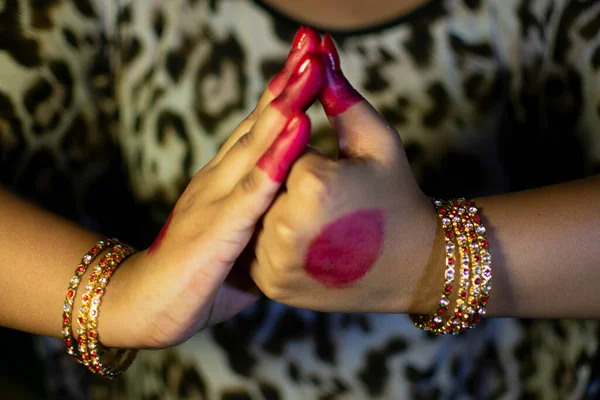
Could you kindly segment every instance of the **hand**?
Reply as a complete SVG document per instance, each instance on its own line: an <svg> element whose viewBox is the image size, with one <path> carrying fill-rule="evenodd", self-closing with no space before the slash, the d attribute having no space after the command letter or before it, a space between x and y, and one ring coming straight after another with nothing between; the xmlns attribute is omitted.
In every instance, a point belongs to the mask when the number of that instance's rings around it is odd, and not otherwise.
<svg viewBox="0 0 600 400"><path fill-rule="evenodd" d="M329 311L412 312L418 287L422 282L437 224L435 213L430 201L420 190L410 168L398 134L351 86L342 74L336 49L330 37L326 35L319 49L325 61L326 84L320 96L321 101L339 140L340 159L333 160L315 152L306 152L293 166L285 183L287 191L279 195L266 215L256 243L256 258L251 267L251 276L263 293L272 299L292 306ZM426 307L429 312L436 305L419 303L415 308Z"/></svg>
<svg viewBox="0 0 600 400"><path fill-rule="evenodd" d="M148 250L133 257L121 271L119 292L126 294L127 298L122 297L123 321L133 327L129 347L146 347L157 348L175 345L187 339L197 331L233 316L256 300L256 294L234 288L224 283L232 266L251 238L256 224L273 200L292 163L306 146L310 135L310 121L303 111L314 102L324 82L324 70L319 57L311 54L319 43L318 34L306 29L299 34L284 70L273 82L262 97L255 111L238 127L213 160L195 175L173 209L172 213L155 242Z"/></svg>

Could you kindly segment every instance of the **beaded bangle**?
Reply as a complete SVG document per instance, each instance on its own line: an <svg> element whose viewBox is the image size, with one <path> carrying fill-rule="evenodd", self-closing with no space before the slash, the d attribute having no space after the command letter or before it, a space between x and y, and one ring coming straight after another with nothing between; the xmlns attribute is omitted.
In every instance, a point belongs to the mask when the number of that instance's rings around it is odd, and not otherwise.
<svg viewBox="0 0 600 400"><path fill-rule="evenodd" d="M446 267L444 276L445 276L444 286L439 303L439 307L434 314L429 316L412 314L410 316L414 324L421 329L429 330L436 333L442 333L440 331L444 323L444 316L447 312L447 308L450 302L450 296L453 290L453 283L455 276L455 269L456 261L455 252L456 246L454 242L455 233L452 227L452 221L449 217L449 204L441 200L434 200L433 202L444 231L444 235L446 255L445 261Z"/></svg>
<svg viewBox="0 0 600 400"><path fill-rule="evenodd" d="M100 304L110 277L122 262L136 251L114 239L114 246L101 258L99 264L94 269L85 288L86 290L82 296L82 303L78 320L78 348L83 364L87 366L90 371L111 378L124 372L131 363L136 354L135 350L108 349L101 345L98 338L97 325ZM101 357L110 359L109 363L100 362Z"/></svg>
<svg viewBox="0 0 600 400"><path fill-rule="evenodd" d="M434 203L445 231L447 247L449 239L454 238L460 260L459 280L459 292L454 313L444 324L441 315L446 313L447 308L440 308L432 316L411 315L414 325L435 334L457 334L467 329L473 328L485 314L485 308L489 299L489 293L491 289L491 256L489 252L489 244L485 236L486 231L483 225L477 208L472 202L461 199L449 202L434 199ZM448 264L449 256L447 251L446 262L446 280L444 290L444 294L448 286ZM450 292L447 296L442 295L443 304L448 305Z"/></svg>
<svg viewBox="0 0 600 400"><path fill-rule="evenodd" d="M452 222L454 229L456 235L460 258L460 280L458 296L454 313L448 320L441 334L453 333L456 326L461 326L462 322L460 319L462 315L465 305L468 301L468 296L470 284L470 278L472 274L471 267L471 262L469 246L469 236L473 225L465 217L464 210L459 207L454 203L450 203L448 208L451 208Z"/></svg>
<svg viewBox="0 0 600 400"><path fill-rule="evenodd" d="M74 341L72 329L72 310L76 294L82 277L85 273L88 267L97 255L101 253L103 249L113 244L112 239L105 239L97 242L95 246L90 249L82 258L80 263L76 268L67 290L63 308L62 327L63 340L67 348L67 352L78 362L82 364L82 360L74 345Z"/></svg>
<svg viewBox="0 0 600 400"><path fill-rule="evenodd" d="M469 307L467 310L472 327L481 320L482 316L485 315L485 308L489 299L489 293L491 289L491 279L492 275L491 266L491 256L489 252L489 243L486 237L486 230L481 222L481 218L478 214L478 209L470 202L460 199L459 202L466 210L473 223L473 231L470 236L469 239L473 262L473 274L469 299Z"/></svg>
<svg viewBox="0 0 600 400"><path fill-rule="evenodd" d="M129 367L130 363L123 364L122 358L133 361L133 357L129 357L131 353L135 356L136 350L125 350L119 349L110 356L107 351L98 351L98 349L104 350L99 341L99 337L97 329L97 322L99 314L99 308L110 278L122 261L134 253L133 249L126 247L119 248L115 246L111 255L107 254L108 261L106 267L99 272L94 289L92 290L89 302L89 310L87 316L87 330L86 334L89 359L89 363L88 368L92 371L108 377L113 377L121 374ZM102 363L100 357L105 355L110 357L112 362Z"/></svg>

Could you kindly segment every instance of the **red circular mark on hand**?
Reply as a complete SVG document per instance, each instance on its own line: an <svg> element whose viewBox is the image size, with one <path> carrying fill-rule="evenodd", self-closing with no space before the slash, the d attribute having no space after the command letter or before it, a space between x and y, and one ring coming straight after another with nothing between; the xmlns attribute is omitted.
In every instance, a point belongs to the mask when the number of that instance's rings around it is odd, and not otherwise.
<svg viewBox="0 0 600 400"><path fill-rule="evenodd" d="M322 284L332 287L344 287L349 285L361 278L368 272L380 256L383 247L385 223L384 211L376 209L358 211L342 217L326 226L310 246L305 267L307 273Z"/></svg>
<svg viewBox="0 0 600 400"><path fill-rule="evenodd" d="M162 243L166 234L172 218L172 211L171 213L168 217L151 246L147 249L147 254L150 255L154 253L158 250Z"/></svg>

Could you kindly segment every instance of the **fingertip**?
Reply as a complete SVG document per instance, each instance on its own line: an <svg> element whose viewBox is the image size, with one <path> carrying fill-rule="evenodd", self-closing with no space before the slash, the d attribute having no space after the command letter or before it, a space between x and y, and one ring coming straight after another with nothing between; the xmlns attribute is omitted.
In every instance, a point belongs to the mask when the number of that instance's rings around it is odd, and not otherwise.
<svg viewBox="0 0 600 400"><path fill-rule="evenodd" d="M273 95L277 96L284 90L293 72L306 54L315 53L319 49L321 42L321 36L312 28L301 25L295 36L289 53L283 68L271 81L268 85L268 88Z"/></svg>
<svg viewBox="0 0 600 400"><path fill-rule="evenodd" d="M341 72L341 68L339 54L337 50L336 46L331 35L327 32L323 37L320 43L318 51L324 60L326 67L335 73Z"/></svg>
<svg viewBox="0 0 600 400"><path fill-rule="evenodd" d="M285 89L276 99L271 102L271 106L285 115L289 115L298 110L305 110L314 102L324 86L325 82L325 74L323 64L319 56L312 54L307 54L301 59L288 82Z"/></svg>
<svg viewBox="0 0 600 400"><path fill-rule="evenodd" d="M319 54L324 65L324 77L325 81L321 92L319 95L319 99L327 116L332 117L341 114L354 105L364 99L350 83L343 73L339 54L334 42L330 34L326 33L321 42L319 48Z"/></svg>
<svg viewBox="0 0 600 400"><path fill-rule="evenodd" d="M315 52L318 48L320 45L321 41L321 37L317 31L313 28L309 27L304 27L304 35L306 36L307 44L306 44L308 53L309 52Z"/></svg>
<svg viewBox="0 0 600 400"><path fill-rule="evenodd" d="M291 165L301 153L308 142L310 138L311 124L308 116L304 112L297 110L290 117L286 125L269 148L263 155L257 163L257 167L266 173L272 181L279 183L283 182Z"/></svg>

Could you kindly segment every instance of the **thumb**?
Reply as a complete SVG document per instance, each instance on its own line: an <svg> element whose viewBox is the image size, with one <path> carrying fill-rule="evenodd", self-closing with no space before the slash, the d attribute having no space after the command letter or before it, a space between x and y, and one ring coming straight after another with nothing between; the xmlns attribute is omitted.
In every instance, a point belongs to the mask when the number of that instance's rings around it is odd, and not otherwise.
<svg viewBox="0 0 600 400"><path fill-rule="evenodd" d="M382 161L389 161L397 159L402 154L401 141L397 131L367 102L349 82L342 72L338 53L335 45L330 35L326 34L322 40L319 49L325 68L326 82L319 98L338 138L340 157L372 159Z"/></svg>

